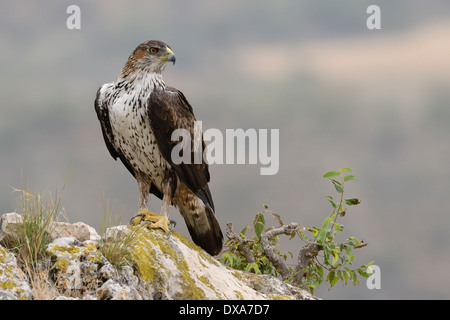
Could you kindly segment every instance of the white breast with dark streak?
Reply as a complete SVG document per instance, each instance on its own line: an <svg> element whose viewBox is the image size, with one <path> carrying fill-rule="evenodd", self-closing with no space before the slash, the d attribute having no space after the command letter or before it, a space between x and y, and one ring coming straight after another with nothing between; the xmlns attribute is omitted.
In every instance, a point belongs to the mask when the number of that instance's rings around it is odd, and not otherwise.
<svg viewBox="0 0 450 320"><path fill-rule="evenodd" d="M110 120L115 141L114 140L115 147L123 153L128 160L133 169L148 175L152 182L159 190L163 190L163 178L161 174L166 171L169 165L160 152L150 126L150 122L147 113L147 100L149 95L155 88L155 83L153 78L134 82L127 87L126 85L116 91L110 102L109 112Z"/></svg>

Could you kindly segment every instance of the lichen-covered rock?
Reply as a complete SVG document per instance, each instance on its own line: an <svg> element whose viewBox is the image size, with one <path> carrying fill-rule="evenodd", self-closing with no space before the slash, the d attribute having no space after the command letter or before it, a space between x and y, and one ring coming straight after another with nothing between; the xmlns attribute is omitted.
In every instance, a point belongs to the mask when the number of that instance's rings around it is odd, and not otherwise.
<svg viewBox="0 0 450 320"><path fill-rule="evenodd" d="M0 246L0 300L26 300L32 298L32 291L29 285L28 280L26 276L22 270L18 267L16 258L13 253L9 252L6 248Z"/></svg>
<svg viewBox="0 0 450 320"><path fill-rule="evenodd" d="M241 275L246 284L253 289L258 292L265 295L268 299L279 300L307 300L318 299L314 297L308 292L299 288L286 283L272 276L268 275L257 275L252 273L242 272Z"/></svg>
<svg viewBox="0 0 450 320"><path fill-rule="evenodd" d="M108 279L97 291L97 295L99 299L105 300L142 300L142 298L134 286L125 285L115 281L112 279Z"/></svg>
<svg viewBox="0 0 450 320"><path fill-rule="evenodd" d="M159 230L149 230L142 228L136 244L133 248L133 255L140 278L145 281L147 294L152 299L290 299L312 299L311 295L300 289L284 283L278 279L268 276L260 276L237 271L224 266L204 251L182 235L174 231L170 236Z"/></svg>
<svg viewBox="0 0 450 320"><path fill-rule="evenodd" d="M68 237L73 237L82 242L87 240L94 241L99 241L100 237L95 229L86 224L82 222L73 223L63 222L58 222L53 224L50 236L52 240L53 239Z"/></svg>
<svg viewBox="0 0 450 320"><path fill-rule="evenodd" d="M80 223L76 224L63 224L56 235L66 235L52 241L46 248L47 257L42 257L42 268L37 272L47 272L40 283L36 282L36 274L31 275L21 270L13 253L6 248L0 246L0 299L82 299L86 300L109 299L145 299L315 299L310 294L296 287L291 286L274 277L257 275L227 268L184 236L174 231L169 235L161 230L149 230L144 227L136 227L120 226L109 228L101 239L92 227ZM125 246L127 252L131 252L131 256L126 258L129 263L118 267L117 262L107 260L103 254L107 243L121 246L128 235L132 235L132 245ZM6 232L13 232L13 226L21 223L21 217L16 214L2 215L1 228L5 228ZM40 287L47 285L47 289Z"/></svg>
<svg viewBox="0 0 450 320"><path fill-rule="evenodd" d="M15 231L18 224L22 224L22 216L17 213L13 212L11 213L6 213L0 216L0 243L6 241L9 236Z"/></svg>
<svg viewBox="0 0 450 320"><path fill-rule="evenodd" d="M101 266L108 263L98 250L95 243L81 242L73 237L66 237L62 238L58 238L48 245L46 252L52 259L54 265L55 277L58 286L59 285L69 290L80 290L96 284L101 277L102 273L100 272Z"/></svg>
<svg viewBox="0 0 450 320"><path fill-rule="evenodd" d="M50 239L55 240L53 239L68 237L73 237L82 242L87 240L99 242L101 237L100 237L94 228L82 222L71 223L65 222L54 222L49 225L48 233L50 234ZM10 213L6 213L0 216L0 243L7 237L11 235L16 229L18 225L23 223L23 219L21 215L15 212Z"/></svg>
<svg viewBox="0 0 450 320"><path fill-rule="evenodd" d="M135 300L142 298L138 291L139 284L139 280L131 266L124 266L119 270L112 265L101 253L96 242L90 241L81 242L73 237L67 237L63 238L58 238L48 245L46 252L51 258L53 273L52 277L56 287L70 295L77 296L81 299ZM58 299L63 299L64 296L59 296Z"/></svg>

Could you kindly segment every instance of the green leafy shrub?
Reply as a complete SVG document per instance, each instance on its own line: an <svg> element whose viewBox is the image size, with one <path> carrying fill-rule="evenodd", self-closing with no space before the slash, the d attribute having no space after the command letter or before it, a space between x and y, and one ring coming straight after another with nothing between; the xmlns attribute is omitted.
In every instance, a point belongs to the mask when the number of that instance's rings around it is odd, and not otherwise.
<svg viewBox="0 0 450 320"><path fill-rule="evenodd" d="M320 227L314 227L302 228L298 223L284 224L279 215L269 210L267 206L263 206L263 211L257 213L251 225L247 225L236 235L233 230L231 223L227 224L227 233L226 250L221 256L221 262L232 268L258 274L269 274L280 278L289 283L299 286L312 292L322 284L327 283L331 289L340 280L345 286L349 283L358 284L358 276L368 277L366 270L372 262L355 268L351 265L355 261L354 250L364 247L368 244L354 237L349 237L343 242L337 242L337 235L343 232L344 228L342 224L338 223L338 219L346 215L348 207L360 204L360 200L356 198L344 198L344 192L346 183L357 179L350 168L345 167L337 171L330 171L324 174L324 178L329 179L338 194L338 198L334 199L331 195L326 197L333 209L331 215L327 216ZM288 257L294 258L292 252L283 253L278 247L279 239L282 234L289 236L290 239L298 238L305 244L299 253L296 265L287 265ZM266 218L269 214L279 223L278 227L266 226Z"/></svg>

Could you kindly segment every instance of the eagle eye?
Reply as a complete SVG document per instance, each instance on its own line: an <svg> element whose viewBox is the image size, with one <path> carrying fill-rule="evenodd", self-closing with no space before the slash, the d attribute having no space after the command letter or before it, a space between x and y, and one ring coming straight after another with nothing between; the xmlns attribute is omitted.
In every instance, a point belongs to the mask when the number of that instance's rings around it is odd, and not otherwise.
<svg viewBox="0 0 450 320"><path fill-rule="evenodd" d="M151 47L149 50L150 53L154 54L158 52L158 49L155 47Z"/></svg>

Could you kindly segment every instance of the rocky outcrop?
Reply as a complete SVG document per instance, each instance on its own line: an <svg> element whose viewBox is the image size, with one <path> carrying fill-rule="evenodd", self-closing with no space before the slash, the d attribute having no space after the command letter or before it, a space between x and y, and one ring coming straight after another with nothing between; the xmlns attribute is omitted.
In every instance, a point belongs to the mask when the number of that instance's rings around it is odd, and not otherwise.
<svg viewBox="0 0 450 320"><path fill-rule="evenodd" d="M169 236L161 230L149 230L142 227L131 230L126 226L119 226L108 229L102 239L93 228L81 223L72 224L64 223L53 226L52 235L53 240L46 248L46 262L37 267L38 280L27 270L22 270L12 249L0 245L0 299L179 299L314 299L311 295L305 291L287 284L274 277L266 275L257 275L227 268L181 234L173 231ZM102 253L102 245L118 235L127 235L133 231L133 244L128 249L130 253L130 261L123 265L113 265ZM22 221L18 214L4 214L0 221L0 243L6 243L6 239L14 229L13 225Z"/></svg>
<svg viewBox="0 0 450 320"><path fill-rule="evenodd" d="M27 278L24 272L18 266L17 261L14 255L3 247L0 245L0 300L18 300L16 299L27 300L33 297L32 291Z"/></svg>

